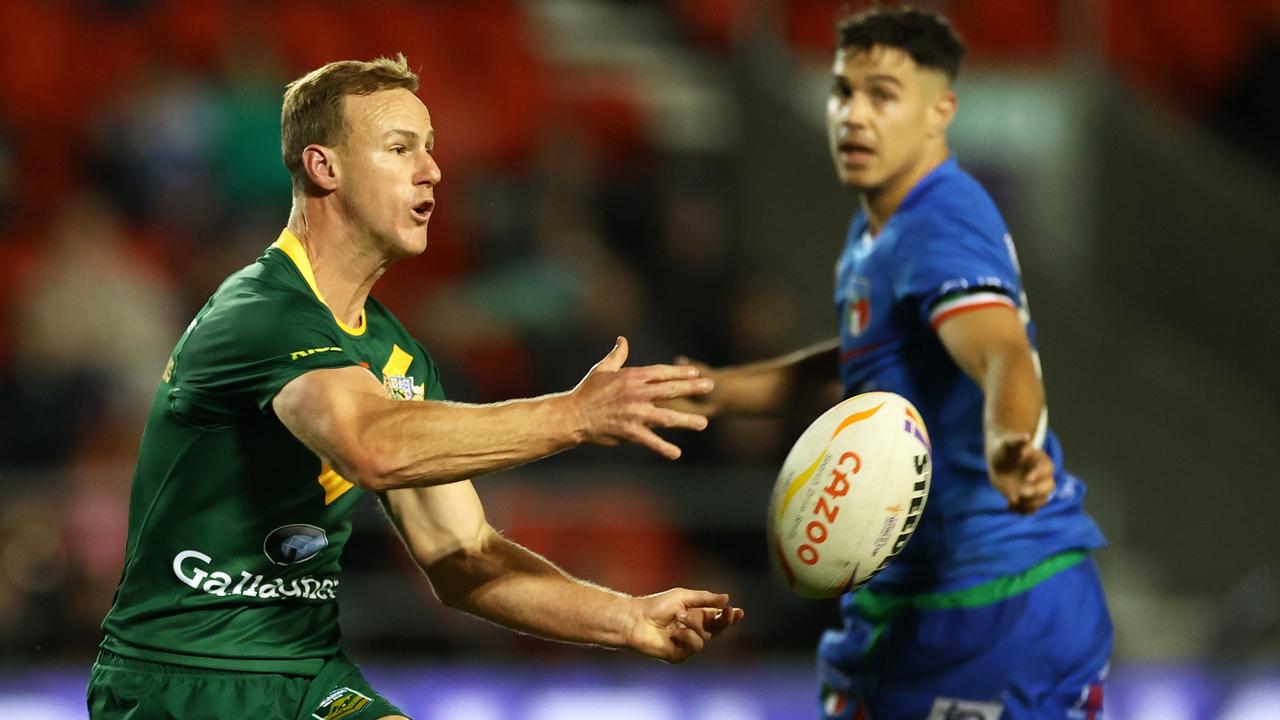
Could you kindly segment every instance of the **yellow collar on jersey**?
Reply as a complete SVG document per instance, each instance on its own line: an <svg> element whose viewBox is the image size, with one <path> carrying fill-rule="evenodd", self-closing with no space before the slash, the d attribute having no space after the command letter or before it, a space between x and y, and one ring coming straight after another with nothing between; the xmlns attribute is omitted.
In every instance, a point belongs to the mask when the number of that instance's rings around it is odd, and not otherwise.
<svg viewBox="0 0 1280 720"><path fill-rule="evenodd" d="M283 251L297 268L316 297L328 307L317 285L309 258L300 240L286 227L272 246ZM344 323L334 313L333 318L340 329L352 336L361 336L366 332L368 325L365 309L362 307L359 326L352 327Z"/></svg>

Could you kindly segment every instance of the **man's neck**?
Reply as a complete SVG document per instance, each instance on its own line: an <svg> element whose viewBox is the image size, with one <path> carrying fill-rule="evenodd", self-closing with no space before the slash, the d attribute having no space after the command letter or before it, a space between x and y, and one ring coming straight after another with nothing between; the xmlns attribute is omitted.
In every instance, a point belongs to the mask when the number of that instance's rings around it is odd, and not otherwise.
<svg viewBox="0 0 1280 720"><path fill-rule="evenodd" d="M362 312L373 285L386 269L388 262L370 249L369 244L356 237L355 231L329 208L315 202L304 199L295 202L287 227L299 240L306 253L321 298L340 322L352 328L359 328L363 316Z"/></svg>
<svg viewBox="0 0 1280 720"><path fill-rule="evenodd" d="M924 153L919 162L898 177L892 179L879 188L861 193L861 203L867 215L872 234L876 235L900 206L907 196L916 185L950 157L949 149L944 145Z"/></svg>

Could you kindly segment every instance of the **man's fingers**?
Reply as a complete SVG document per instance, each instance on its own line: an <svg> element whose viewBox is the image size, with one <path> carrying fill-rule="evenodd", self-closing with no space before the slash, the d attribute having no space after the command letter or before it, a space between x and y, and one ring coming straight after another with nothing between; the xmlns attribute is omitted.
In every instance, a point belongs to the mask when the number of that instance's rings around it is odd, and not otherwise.
<svg viewBox="0 0 1280 720"><path fill-rule="evenodd" d="M648 383L645 387L651 399L671 399L704 395L714 390L714 382L707 378L696 378L694 379L655 381Z"/></svg>
<svg viewBox="0 0 1280 720"><path fill-rule="evenodd" d="M1009 509L1024 514L1032 514L1047 504L1052 496L1054 486L1050 485L1038 487L1032 494L1024 494L1009 499L1008 504Z"/></svg>
<svg viewBox="0 0 1280 720"><path fill-rule="evenodd" d="M685 613L681 613L677 619L679 624L692 630L698 634L704 642L712 637L713 634L707 625L709 620L707 614L721 612L719 611L702 608L695 608Z"/></svg>
<svg viewBox="0 0 1280 720"><path fill-rule="evenodd" d="M663 439L647 428L642 426L633 433L632 441L648 448L654 452L670 460L677 460L683 453L679 447Z"/></svg>
<svg viewBox="0 0 1280 720"><path fill-rule="evenodd" d="M699 431L705 429L708 424L707 418L701 414L683 412L667 409L656 409L645 420L645 424L651 427L678 428Z"/></svg>
<svg viewBox="0 0 1280 720"><path fill-rule="evenodd" d="M629 346L625 337L619 336L615 345L611 351L596 365L596 369L607 372L615 372L622 368L629 354Z"/></svg>
<svg viewBox="0 0 1280 720"><path fill-rule="evenodd" d="M633 370L638 378L645 382L658 382L671 380L690 379L699 377L701 370L692 364L683 365L677 364L672 365L666 364L660 364L635 368Z"/></svg>
<svg viewBox="0 0 1280 720"><path fill-rule="evenodd" d="M701 651L705 644L704 640L697 632L686 626L682 625L678 625L676 630L672 634L672 640L675 645L685 651L685 656L674 659L674 661L679 662L685 660L689 656Z"/></svg>
<svg viewBox="0 0 1280 720"><path fill-rule="evenodd" d="M1024 497L1047 496L1054 490L1054 464L1047 454L1038 449L1033 449L1023 466L1024 477L1021 484L1020 495Z"/></svg>
<svg viewBox="0 0 1280 720"><path fill-rule="evenodd" d="M681 590L675 598L688 608L709 608L720 609L729 607L730 598L728 594L697 590Z"/></svg>
<svg viewBox="0 0 1280 720"><path fill-rule="evenodd" d="M742 608L730 607L723 610L703 609L703 628L713 637L731 626L740 622L744 615Z"/></svg>
<svg viewBox="0 0 1280 720"><path fill-rule="evenodd" d="M1030 477L1022 484L1019 495L1023 497L1047 496L1054 490L1055 482L1052 475L1046 475L1037 477Z"/></svg>

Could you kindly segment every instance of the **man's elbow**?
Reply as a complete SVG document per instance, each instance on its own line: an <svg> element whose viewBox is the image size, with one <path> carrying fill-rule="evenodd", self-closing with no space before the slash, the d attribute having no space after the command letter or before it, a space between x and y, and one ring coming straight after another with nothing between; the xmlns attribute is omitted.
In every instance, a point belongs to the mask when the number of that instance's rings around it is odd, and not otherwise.
<svg viewBox="0 0 1280 720"><path fill-rule="evenodd" d="M348 482L367 491L379 493L400 487L395 480L396 474L394 466L390 463L374 449L359 443L353 443L334 454L330 461L334 469Z"/></svg>
<svg viewBox="0 0 1280 720"><path fill-rule="evenodd" d="M401 488L422 487L445 484L469 479L471 474L463 472L448 472L447 468L429 468L422 470L375 452L363 452L358 454L349 461L349 470L354 477L346 477L349 481L367 491L379 493Z"/></svg>
<svg viewBox="0 0 1280 720"><path fill-rule="evenodd" d="M359 479L348 478L352 483L372 492L384 492L391 489L440 485L470 479L472 472L446 457L431 459L424 457L411 457L404 452L404 448L392 447L374 440L359 443L347 453L350 471Z"/></svg>

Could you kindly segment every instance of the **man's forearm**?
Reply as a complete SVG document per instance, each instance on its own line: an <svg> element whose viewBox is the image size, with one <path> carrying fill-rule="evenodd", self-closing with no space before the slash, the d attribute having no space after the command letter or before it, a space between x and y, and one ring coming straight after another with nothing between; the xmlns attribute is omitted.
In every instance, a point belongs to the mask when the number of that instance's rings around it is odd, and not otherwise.
<svg viewBox="0 0 1280 720"><path fill-rule="evenodd" d="M826 396L825 390L833 383L838 371L838 338L833 338L786 355L750 364L724 368L716 372L718 412L726 413L767 416L785 415L825 408L833 398Z"/></svg>
<svg viewBox="0 0 1280 720"><path fill-rule="evenodd" d="M365 483L377 490L447 483L521 465L572 447L582 442L582 426L566 393L488 405L470 405L442 402L409 403L389 402L369 416L370 420L362 431L361 444L374 467L361 469Z"/></svg>
<svg viewBox="0 0 1280 720"><path fill-rule="evenodd" d="M1043 385L1031 354L1021 347L1013 347L1007 351L993 354L983 371L983 390L985 395L984 434L988 451L1003 438L1013 434L1025 433L1034 440L1038 440L1045 413L1045 402Z"/></svg>
<svg viewBox="0 0 1280 720"><path fill-rule="evenodd" d="M489 530L479 548L472 551L458 551L436 561L426 569L438 596L445 604L514 630L552 640L617 648L625 646L636 617L633 612L635 598L573 578L545 558Z"/></svg>

